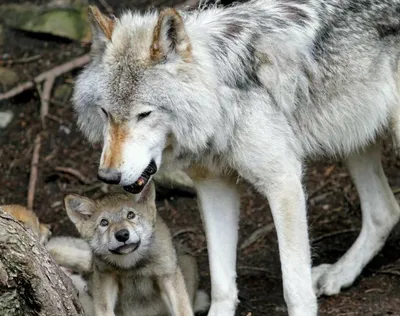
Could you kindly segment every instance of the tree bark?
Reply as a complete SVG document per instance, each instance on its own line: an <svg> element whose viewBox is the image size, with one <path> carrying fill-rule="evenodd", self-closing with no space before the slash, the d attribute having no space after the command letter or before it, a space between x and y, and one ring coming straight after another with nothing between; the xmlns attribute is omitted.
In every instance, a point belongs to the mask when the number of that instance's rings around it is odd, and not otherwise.
<svg viewBox="0 0 400 316"><path fill-rule="evenodd" d="M45 248L26 227L4 212L0 209L0 316L81 316L85 314L82 308L77 295L77 291L73 286L70 280L57 265Z"/></svg>

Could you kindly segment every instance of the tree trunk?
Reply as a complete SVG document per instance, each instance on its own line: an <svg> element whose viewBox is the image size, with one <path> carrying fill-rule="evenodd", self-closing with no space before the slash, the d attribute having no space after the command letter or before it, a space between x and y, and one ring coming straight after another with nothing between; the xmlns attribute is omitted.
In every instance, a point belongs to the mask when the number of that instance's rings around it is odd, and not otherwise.
<svg viewBox="0 0 400 316"><path fill-rule="evenodd" d="M0 316L72 316L85 315L78 298L77 293L70 280L60 269L45 248L24 225L18 222L0 209Z"/></svg>

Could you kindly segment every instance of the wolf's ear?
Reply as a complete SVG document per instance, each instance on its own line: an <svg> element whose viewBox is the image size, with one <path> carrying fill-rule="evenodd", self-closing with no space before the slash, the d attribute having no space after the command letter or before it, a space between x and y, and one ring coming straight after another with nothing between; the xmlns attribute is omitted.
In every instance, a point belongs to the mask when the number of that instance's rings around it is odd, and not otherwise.
<svg viewBox="0 0 400 316"><path fill-rule="evenodd" d="M96 53L97 52L102 51L108 41L111 41L111 39L115 24L115 19L102 14L100 10L95 6L89 6L89 16L92 32L92 52Z"/></svg>
<svg viewBox="0 0 400 316"><path fill-rule="evenodd" d="M68 216L78 229L79 231L80 224L90 218L96 210L95 205L93 201L87 198L74 194L68 194L64 199L64 203Z"/></svg>
<svg viewBox="0 0 400 316"><path fill-rule="evenodd" d="M137 203L142 204L152 203L155 204L155 199L156 195L154 182L152 181L149 182L151 183L148 183L141 193L139 198L137 199Z"/></svg>
<svg viewBox="0 0 400 316"><path fill-rule="evenodd" d="M150 49L150 53L151 59L155 62L160 61L174 54L174 53L181 57L184 61L189 62L192 60L192 50L190 41L185 29L183 20L179 13L174 9L168 8L161 11L156 25L153 32L153 40Z"/></svg>

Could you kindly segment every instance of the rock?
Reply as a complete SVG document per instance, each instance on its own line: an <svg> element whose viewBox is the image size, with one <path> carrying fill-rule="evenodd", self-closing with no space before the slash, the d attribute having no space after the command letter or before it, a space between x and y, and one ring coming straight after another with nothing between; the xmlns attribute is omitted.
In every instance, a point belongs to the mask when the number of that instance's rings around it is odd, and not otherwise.
<svg viewBox="0 0 400 316"><path fill-rule="evenodd" d="M18 82L19 78L18 74L12 70L8 68L2 67L0 67L0 84L4 86L12 86L16 84Z"/></svg>
<svg viewBox="0 0 400 316"><path fill-rule="evenodd" d="M14 115L12 111L3 111L5 112L0 112L0 128L6 128L12 120Z"/></svg>
<svg viewBox="0 0 400 316"><path fill-rule="evenodd" d="M46 33L74 40L89 42L91 38L91 34L88 16L88 11L87 6L75 3L70 6L63 5L59 7L51 6L41 6L26 4L6 4L0 6L0 19L6 26L30 32L41 33Z"/></svg>

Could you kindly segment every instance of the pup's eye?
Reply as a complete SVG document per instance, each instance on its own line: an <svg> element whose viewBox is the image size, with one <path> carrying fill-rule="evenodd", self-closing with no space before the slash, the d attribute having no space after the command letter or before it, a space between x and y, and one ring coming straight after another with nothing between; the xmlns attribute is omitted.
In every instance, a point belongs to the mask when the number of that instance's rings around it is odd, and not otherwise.
<svg viewBox="0 0 400 316"><path fill-rule="evenodd" d="M108 112L102 107L101 109L105 116L108 118Z"/></svg>
<svg viewBox="0 0 400 316"><path fill-rule="evenodd" d="M135 217L135 213L131 211L129 213L128 211L127 218L129 219L133 219Z"/></svg>
<svg viewBox="0 0 400 316"><path fill-rule="evenodd" d="M138 117L138 119L139 121L147 117L151 114L151 111L147 111L149 112L144 112L139 114Z"/></svg>
<svg viewBox="0 0 400 316"><path fill-rule="evenodd" d="M105 227L109 225L109 224L108 220L104 219L102 219L100 223L101 226Z"/></svg>

